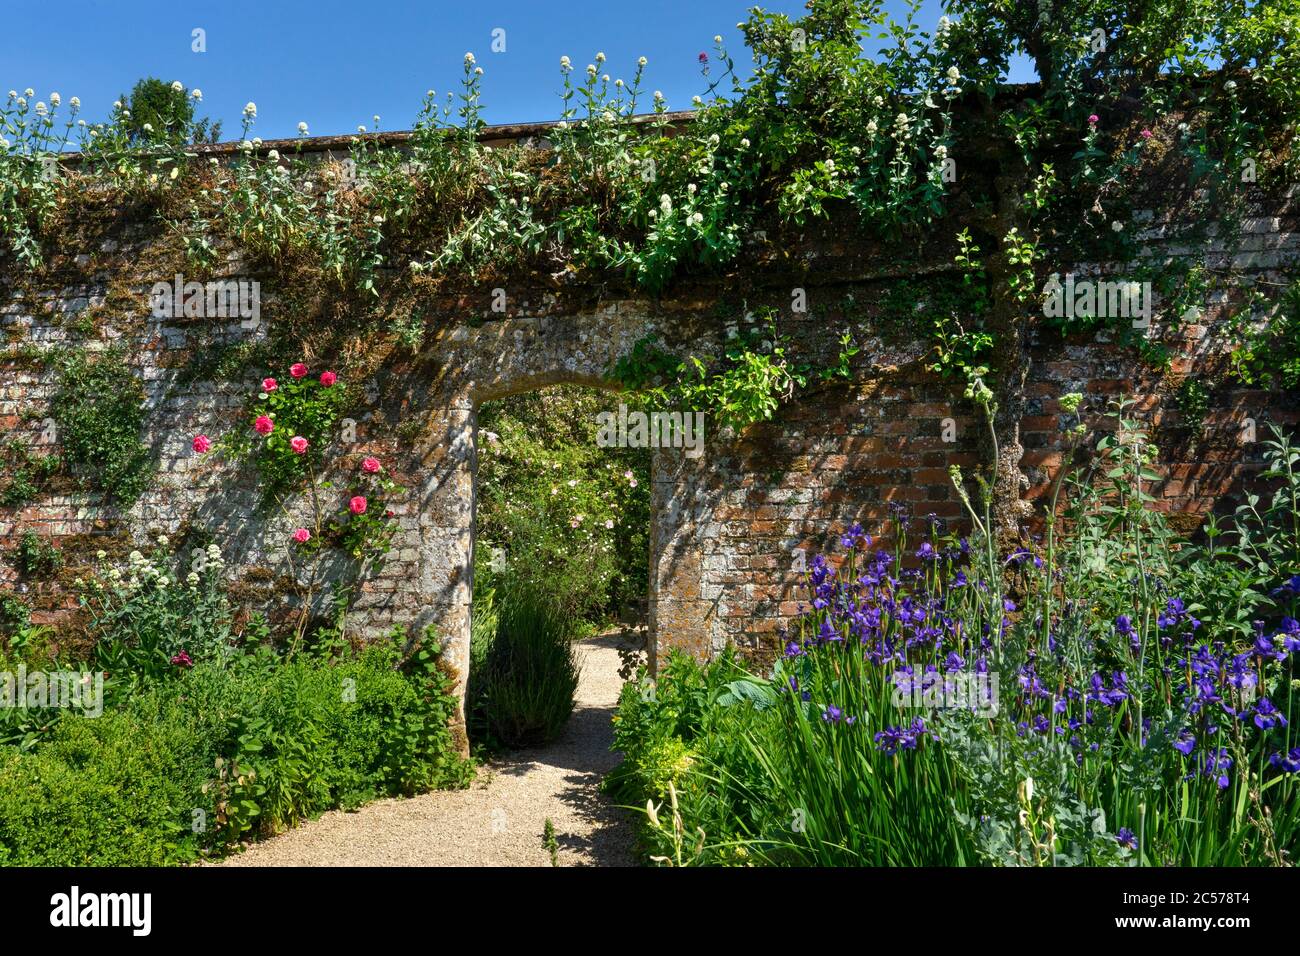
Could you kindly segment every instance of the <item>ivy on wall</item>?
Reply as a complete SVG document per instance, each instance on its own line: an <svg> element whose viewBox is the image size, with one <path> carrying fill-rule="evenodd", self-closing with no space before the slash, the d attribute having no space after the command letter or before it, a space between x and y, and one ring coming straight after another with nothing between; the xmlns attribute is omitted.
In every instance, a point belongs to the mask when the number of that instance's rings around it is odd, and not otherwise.
<svg viewBox="0 0 1300 956"><path fill-rule="evenodd" d="M81 487L101 491L110 500L126 506L135 501L146 487L153 471L150 450L141 440L145 419L144 390L139 378L127 367L121 352L90 353L78 350L64 359L59 366L57 387L52 406L64 463Z"/></svg>

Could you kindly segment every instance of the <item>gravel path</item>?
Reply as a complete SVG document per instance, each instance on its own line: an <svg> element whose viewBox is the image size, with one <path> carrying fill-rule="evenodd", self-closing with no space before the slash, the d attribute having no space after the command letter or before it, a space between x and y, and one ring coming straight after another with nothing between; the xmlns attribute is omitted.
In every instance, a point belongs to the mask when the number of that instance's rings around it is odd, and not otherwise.
<svg viewBox="0 0 1300 956"><path fill-rule="evenodd" d="M635 865L632 825L627 811L616 809L597 788L602 777L619 759L609 749L612 738L611 719L621 685L617 635L605 635L581 641L582 670L575 710L561 738L549 746L501 757L480 768L477 780L466 790L434 792L407 799L384 799L352 812L332 811L287 833L255 844L219 864L229 866L550 866L542 835L545 818L553 820L559 846L558 865Z"/></svg>

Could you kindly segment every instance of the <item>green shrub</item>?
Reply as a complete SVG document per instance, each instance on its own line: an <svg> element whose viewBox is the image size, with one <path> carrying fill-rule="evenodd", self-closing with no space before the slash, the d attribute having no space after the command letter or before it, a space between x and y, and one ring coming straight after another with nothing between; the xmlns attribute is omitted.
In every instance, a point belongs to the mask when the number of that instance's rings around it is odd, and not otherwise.
<svg viewBox="0 0 1300 956"><path fill-rule="evenodd" d="M471 674L471 694L477 712L493 740L514 748L546 743L558 737L572 711L580 670L572 642L574 622L551 603L524 586L515 584L507 593L497 613L496 632L487 648L480 651L481 663Z"/></svg>
<svg viewBox="0 0 1300 956"><path fill-rule="evenodd" d="M335 662L305 656L282 662L266 649L230 662L199 664L178 674L175 681L155 684L95 719L64 713L29 750L0 746L0 863L12 865L162 865L224 852L240 839L273 833L330 808L353 807L369 799L467 783L471 766L458 755L449 722L456 706L449 681L425 641L408 660L401 658L396 638Z"/></svg>

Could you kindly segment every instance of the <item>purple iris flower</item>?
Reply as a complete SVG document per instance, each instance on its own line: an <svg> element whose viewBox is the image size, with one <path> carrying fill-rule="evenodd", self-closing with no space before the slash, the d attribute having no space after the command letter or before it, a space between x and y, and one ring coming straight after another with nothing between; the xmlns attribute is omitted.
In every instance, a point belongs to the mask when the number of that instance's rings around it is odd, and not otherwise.
<svg viewBox="0 0 1300 956"><path fill-rule="evenodd" d="M1279 751L1272 754L1269 759L1270 764L1285 773L1295 773L1300 772L1300 747L1291 749L1286 755Z"/></svg>
<svg viewBox="0 0 1300 956"><path fill-rule="evenodd" d="M1254 722L1261 730L1269 730L1276 726L1285 728L1288 722L1279 709L1266 697L1261 697L1256 704Z"/></svg>
<svg viewBox="0 0 1300 956"><path fill-rule="evenodd" d="M1186 756L1191 754L1195 747L1196 739L1195 735L1188 729L1184 729L1180 734L1178 740L1173 744L1174 748Z"/></svg>

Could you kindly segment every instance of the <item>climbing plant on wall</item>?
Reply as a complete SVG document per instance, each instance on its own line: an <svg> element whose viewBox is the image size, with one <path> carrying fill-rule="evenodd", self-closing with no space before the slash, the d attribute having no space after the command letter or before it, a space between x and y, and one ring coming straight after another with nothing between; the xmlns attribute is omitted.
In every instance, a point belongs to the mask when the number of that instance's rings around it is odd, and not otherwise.
<svg viewBox="0 0 1300 956"><path fill-rule="evenodd" d="M1209 219L1237 216L1247 190L1277 182L1295 164L1300 8L1296 0L1157 2L1046 0L1028 4L955 0L932 32L918 27L919 1L894 19L877 0L814 0L799 20L756 9L740 24L753 65L746 71L718 40L690 123L670 118L664 96L648 90L644 57L621 77L599 52L586 64L560 58L561 115L546 150L481 145L483 68L467 53L454 91L427 94L412 132L400 146L359 131L347 163L309 161L288 147L270 148L255 137L256 105L244 108L240 147L227 161L197 156L183 144L203 138L198 128L142 144L119 102L107 123L84 123L79 101L12 91L0 109L0 224L7 253L31 268L46 262L51 229L96 190L115 190L156 207L196 268L211 264L221 243L239 246L296 287L332 286L377 323L404 321L378 305L469 281L546 275L625 283L650 294L691 273L724 268L753 253L780 264L797 238L833 220L898 248L924 239L959 242L953 267L979 286L983 308L954 323L937 311L919 328L932 348L929 364L968 379L987 370L1004 428L1021 414L1028 328L1041 314L1038 299L1044 277L1079 261L1134 262L1139 173L1158 162L1177 172ZM755 373L734 375L708 356L680 357L695 377L694 397L722 416L746 407L767 418L770 397L792 395L801 384L792 369L809 365L803 384L820 380L817 360L775 355L770 335L740 349L731 341L722 363ZM1193 303L1234 276L1150 265L1168 303ZM1294 327L1271 299L1257 323L1241 330L1245 350L1262 341L1294 357ZM1018 90L1006 88L1016 58L1031 60L1039 82ZM81 157L51 171L50 157L75 140ZM1154 362L1161 351L1140 337L1134 340ZM1003 484L1017 480L1009 457Z"/></svg>

